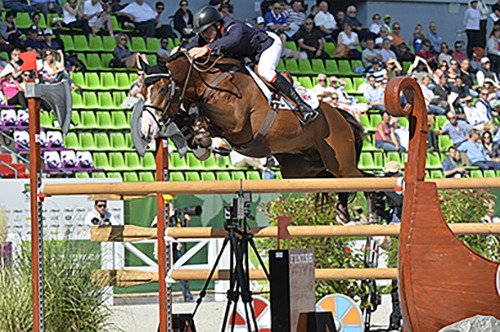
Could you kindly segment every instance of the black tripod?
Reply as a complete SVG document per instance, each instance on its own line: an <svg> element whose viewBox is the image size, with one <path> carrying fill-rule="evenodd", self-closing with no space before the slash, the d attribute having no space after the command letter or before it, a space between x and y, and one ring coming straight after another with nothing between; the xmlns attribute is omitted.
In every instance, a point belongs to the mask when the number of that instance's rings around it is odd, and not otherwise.
<svg viewBox="0 0 500 332"><path fill-rule="evenodd" d="M269 274L262 259L259 254L251 233L247 224L247 218L254 218L250 215L249 208L251 201L251 196L250 192L239 191L236 198L233 201L233 206L225 207L225 222L224 227L228 234L225 238L221 249L216 259L213 267L200 293L193 315L195 315L203 299L206 295L207 290L221 258L227 245L230 244L230 274L229 278L230 284L227 294L227 302L221 332L226 331L226 327L229 321L229 316L231 309L231 305L233 305L231 316L231 331L234 331L237 306L240 296L244 305L244 309L247 327L248 332L258 332L257 322L252 304L252 293L250 289L250 282L249 245L259 260L259 264L262 266L268 280L269 280Z"/></svg>

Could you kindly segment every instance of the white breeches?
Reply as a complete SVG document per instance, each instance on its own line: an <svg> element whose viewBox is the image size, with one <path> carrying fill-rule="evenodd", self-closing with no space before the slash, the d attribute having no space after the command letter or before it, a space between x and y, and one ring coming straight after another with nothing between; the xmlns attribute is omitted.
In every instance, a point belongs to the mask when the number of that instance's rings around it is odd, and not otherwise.
<svg viewBox="0 0 500 332"><path fill-rule="evenodd" d="M280 59L282 51L282 43L279 37L275 34L271 32L266 33L274 40L273 44L262 53L259 60L258 65L258 73L267 81L272 83L276 77L276 73L275 69Z"/></svg>

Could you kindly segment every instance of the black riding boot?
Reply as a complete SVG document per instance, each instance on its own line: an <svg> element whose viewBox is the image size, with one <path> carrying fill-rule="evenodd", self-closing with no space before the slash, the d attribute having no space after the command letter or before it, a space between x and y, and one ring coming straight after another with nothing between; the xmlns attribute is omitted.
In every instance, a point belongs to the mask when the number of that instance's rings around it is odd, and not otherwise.
<svg viewBox="0 0 500 332"><path fill-rule="evenodd" d="M318 111L311 108L300 96L296 91L291 83L278 73L276 79L272 84L277 90L285 96L289 98L296 104L296 108L293 110L296 115L301 123L306 126L310 124L318 115Z"/></svg>

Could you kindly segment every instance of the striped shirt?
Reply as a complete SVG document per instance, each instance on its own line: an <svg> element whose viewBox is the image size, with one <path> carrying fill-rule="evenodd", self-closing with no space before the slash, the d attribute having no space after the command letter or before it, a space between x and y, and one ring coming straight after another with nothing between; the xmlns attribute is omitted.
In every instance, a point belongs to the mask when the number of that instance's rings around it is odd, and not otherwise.
<svg viewBox="0 0 500 332"><path fill-rule="evenodd" d="M307 16L304 12L297 12L290 8L284 12L284 14L286 18L286 20L289 25L293 24L297 24L298 26L302 26Z"/></svg>

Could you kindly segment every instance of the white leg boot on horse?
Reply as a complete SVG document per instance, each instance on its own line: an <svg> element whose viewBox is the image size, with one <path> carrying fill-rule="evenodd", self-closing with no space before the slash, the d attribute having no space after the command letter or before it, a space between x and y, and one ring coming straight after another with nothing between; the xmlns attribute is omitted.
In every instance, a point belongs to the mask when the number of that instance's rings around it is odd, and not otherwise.
<svg viewBox="0 0 500 332"><path fill-rule="evenodd" d="M310 107L302 98L297 92L291 83L281 75L278 73L275 80L272 84L278 91L280 93L284 95L291 100L296 104L296 108L293 110L299 120L302 124L306 126L316 119L319 113L318 111Z"/></svg>

